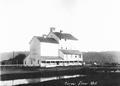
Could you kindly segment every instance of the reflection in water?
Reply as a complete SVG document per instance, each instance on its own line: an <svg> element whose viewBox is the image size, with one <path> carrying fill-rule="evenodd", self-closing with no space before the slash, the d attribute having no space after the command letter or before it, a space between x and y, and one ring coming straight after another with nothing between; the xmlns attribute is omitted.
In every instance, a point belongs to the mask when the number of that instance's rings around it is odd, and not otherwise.
<svg viewBox="0 0 120 86"><path fill-rule="evenodd" d="M56 80L49 81L45 82L37 83L38 84L33 84L30 86L35 86L33 85L39 86L37 85L42 86L120 86L120 73L114 73L110 72L112 73L97 73L87 74L87 75L83 77L79 76L74 78L67 78Z"/></svg>
<svg viewBox="0 0 120 86"><path fill-rule="evenodd" d="M26 79L20 79L5 81L0 81L0 84L5 86L20 85L22 84L22 86L23 86L23 84L26 86L27 84L27 86L31 85L29 86L35 86L33 85L38 86L120 86L120 73L98 73L96 74L80 75L76 75L66 76L68 75L62 76L52 77L42 78Z"/></svg>
<svg viewBox="0 0 120 86"><path fill-rule="evenodd" d="M29 84L27 80L25 79L19 79L21 80L17 79L19 80L12 80L0 81L0 85L3 86L10 86L23 84Z"/></svg>
<svg viewBox="0 0 120 86"><path fill-rule="evenodd" d="M0 85L10 86L15 85L26 84L35 83L48 81L55 80L64 79L65 77L65 79L69 78L82 77L86 75L70 75L68 76L64 76L50 77L41 78L27 79L22 79L10 80L4 81L0 81Z"/></svg>

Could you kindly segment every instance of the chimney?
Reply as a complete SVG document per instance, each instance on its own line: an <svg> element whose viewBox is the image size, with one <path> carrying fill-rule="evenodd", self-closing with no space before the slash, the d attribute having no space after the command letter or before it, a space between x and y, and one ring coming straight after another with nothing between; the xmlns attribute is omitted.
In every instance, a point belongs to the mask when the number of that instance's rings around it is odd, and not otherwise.
<svg viewBox="0 0 120 86"><path fill-rule="evenodd" d="M50 33L51 32L55 31L55 27L51 27L50 29Z"/></svg>
<svg viewBox="0 0 120 86"><path fill-rule="evenodd" d="M61 33L64 31L60 30L60 34Z"/></svg>
<svg viewBox="0 0 120 86"><path fill-rule="evenodd" d="M61 39L61 33L64 31L60 30L60 41Z"/></svg>

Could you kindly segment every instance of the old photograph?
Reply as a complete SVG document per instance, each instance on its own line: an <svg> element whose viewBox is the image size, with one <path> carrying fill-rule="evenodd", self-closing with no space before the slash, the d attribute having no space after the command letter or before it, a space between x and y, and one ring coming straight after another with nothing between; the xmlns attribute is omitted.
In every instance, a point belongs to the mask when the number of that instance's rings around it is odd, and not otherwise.
<svg viewBox="0 0 120 86"><path fill-rule="evenodd" d="M120 0L0 0L0 86L120 86L120 38L119 40L120 34Z"/></svg>

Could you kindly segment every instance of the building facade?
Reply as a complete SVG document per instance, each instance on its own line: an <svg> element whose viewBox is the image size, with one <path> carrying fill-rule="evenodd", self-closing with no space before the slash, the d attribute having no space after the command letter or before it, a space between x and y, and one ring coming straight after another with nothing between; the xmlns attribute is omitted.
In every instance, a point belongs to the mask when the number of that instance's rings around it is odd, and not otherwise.
<svg viewBox="0 0 120 86"><path fill-rule="evenodd" d="M43 35L42 37L38 36L34 36L30 42L30 52L29 56L25 58L24 63L25 66L32 66L49 67L63 66L76 65L82 65L83 57L82 58L82 53L78 50L72 49L72 45L70 45L75 43L73 42L79 40L75 38L75 37L68 33L63 33L62 31L58 32L55 32L55 28L51 28L49 34L47 35Z"/></svg>

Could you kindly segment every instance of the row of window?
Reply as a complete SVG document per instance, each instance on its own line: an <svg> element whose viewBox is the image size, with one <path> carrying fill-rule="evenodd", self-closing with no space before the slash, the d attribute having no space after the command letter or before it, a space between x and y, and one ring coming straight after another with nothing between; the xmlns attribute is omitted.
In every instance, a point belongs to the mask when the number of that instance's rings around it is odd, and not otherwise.
<svg viewBox="0 0 120 86"><path fill-rule="evenodd" d="M82 61L41 61L41 63L58 63L56 64L63 63L82 63ZM33 61L31 59L30 63L33 64ZM40 60L38 60L38 65L40 62ZM25 63L26 65L26 60Z"/></svg>
<svg viewBox="0 0 120 86"><path fill-rule="evenodd" d="M42 61L42 63L81 63L83 61Z"/></svg>

